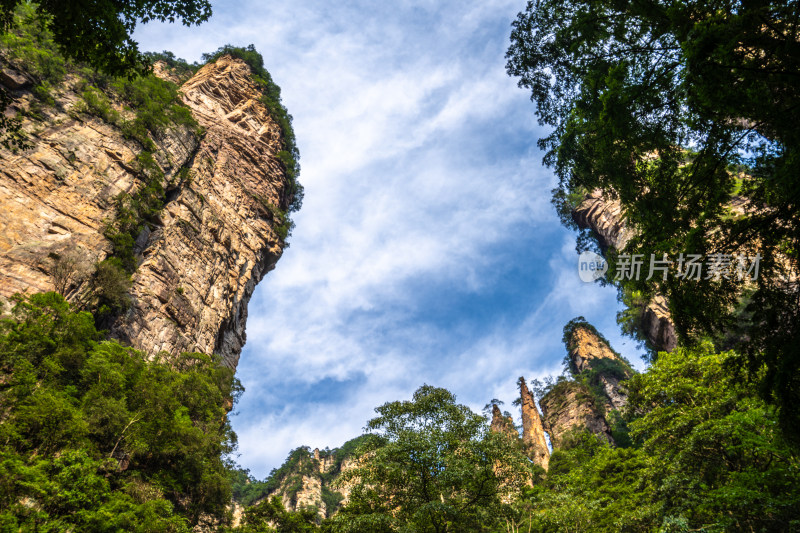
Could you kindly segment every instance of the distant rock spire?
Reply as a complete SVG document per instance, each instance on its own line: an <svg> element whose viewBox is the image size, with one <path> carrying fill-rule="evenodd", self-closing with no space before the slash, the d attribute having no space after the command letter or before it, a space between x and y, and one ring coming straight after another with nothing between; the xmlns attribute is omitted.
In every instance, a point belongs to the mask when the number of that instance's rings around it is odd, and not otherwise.
<svg viewBox="0 0 800 533"><path fill-rule="evenodd" d="M519 433L514 424L513 419L509 416L504 416L497 404L493 404L491 425L489 430L500 433L504 433L516 439L519 439Z"/></svg>
<svg viewBox="0 0 800 533"><path fill-rule="evenodd" d="M533 395L528 388L524 379L521 377L519 381L520 389L521 406L523 433L522 438L524 448L529 458L545 469L548 469L550 453L548 448L541 416L537 408Z"/></svg>

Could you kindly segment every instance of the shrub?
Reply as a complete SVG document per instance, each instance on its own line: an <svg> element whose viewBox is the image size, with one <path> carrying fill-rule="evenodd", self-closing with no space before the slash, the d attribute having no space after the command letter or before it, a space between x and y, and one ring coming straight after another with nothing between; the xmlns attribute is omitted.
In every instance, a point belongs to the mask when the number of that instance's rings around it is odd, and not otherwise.
<svg viewBox="0 0 800 533"><path fill-rule="evenodd" d="M236 438L227 420L226 409L242 390L232 371L219 364L218 358L201 354L185 354L167 361L152 361L142 353L102 339L89 313L76 311L57 293L13 297L14 306L9 317L0 322L0 395L5 415L0 420L0 524L4 531L158 531L187 533L203 516L224 517L231 493L224 456L234 449Z"/></svg>

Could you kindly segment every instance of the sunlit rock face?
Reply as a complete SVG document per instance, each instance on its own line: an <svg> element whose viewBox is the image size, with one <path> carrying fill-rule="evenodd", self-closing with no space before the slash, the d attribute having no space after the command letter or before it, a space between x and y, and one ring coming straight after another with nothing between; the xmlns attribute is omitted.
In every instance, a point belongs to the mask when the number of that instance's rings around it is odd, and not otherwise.
<svg viewBox="0 0 800 533"><path fill-rule="evenodd" d="M521 438L516 428L512 417L503 415L498 405L494 404L492 412L492 420L490 424L490 430L494 432L503 433L514 439Z"/></svg>
<svg viewBox="0 0 800 533"><path fill-rule="evenodd" d="M627 405L627 391L625 382L633 376L635 370L612 349L604 338L590 324L580 323L573 326L566 337L568 353L567 364L574 380L560 380L539 401L542 410L543 426L549 437L554 450L564 446L572 434L583 432L592 433L613 444L610 420L612 412L621 410Z"/></svg>
<svg viewBox="0 0 800 533"><path fill-rule="evenodd" d="M523 431L522 440L524 448L529 458L535 463L547 469L549 465L549 461L550 453L547 444L544 427L537 407L535 403L533 395L527 386L524 379L520 378L520 388L521 412Z"/></svg>
<svg viewBox="0 0 800 533"><path fill-rule="evenodd" d="M199 138L186 128L174 129L156 139L155 158L167 181L166 204L135 242L139 266L133 276L130 309L111 326L112 335L150 353L192 351L221 354L224 364L235 369L245 338L246 308L255 287L281 256L284 244L274 229L273 210L288 207L287 178L276 153L281 149L281 130L259 99L261 95L245 62L225 56L201 69L181 87L182 98L205 133ZM112 247L103 234L105 224L116 216L115 197L122 192L134 193L144 185L136 170L136 158L142 148L134 141L125 139L117 127L72 109L79 100L77 80L69 77L54 93L57 105L45 109L40 120L24 119L32 148L16 154L0 149L0 208L4 214L0 219L0 296L53 290L53 258L70 254L79 258L86 269L107 257ZM23 84L15 89L15 107L24 110L33 98ZM86 291L85 283L76 283L66 294L73 301ZM167 78L171 75L160 65L155 72Z"/></svg>
<svg viewBox="0 0 800 533"><path fill-rule="evenodd" d="M596 435L613 444L610 428L601 410L596 404L593 396L587 387L580 383L571 381L562 381L540 400L543 416L543 425L549 436L554 450L562 448L570 434L587 431Z"/></svg>
<svg viewBox="0 0 800 533"><path fill-rule="evenodd" d="M634 233L633 229L627 226L624 218L621 204L618 199L610 198L603 195L602 191L596 190L586 196L582 203L572 211L573 220L583 229L591 229L596 236L600 248L604 251L610 248L616 250L623 250ZM645 307L639 327L651 346L657 351L672 351L677 345L677 335L670 314L667 301L662 295L656 295Z"/></svg>
<svg viewBox="0 0 800 533"><path fill-rule="evenodd" d="M627 402L627 395L621 383L628 379L632 376L632 372L626 363L620 359L607 343L589 328L578 326L572 332L569 344L570 369L576 376L584 372L594 371L604 393L604 407L608 412L614 409L621 410Z"/></svg>

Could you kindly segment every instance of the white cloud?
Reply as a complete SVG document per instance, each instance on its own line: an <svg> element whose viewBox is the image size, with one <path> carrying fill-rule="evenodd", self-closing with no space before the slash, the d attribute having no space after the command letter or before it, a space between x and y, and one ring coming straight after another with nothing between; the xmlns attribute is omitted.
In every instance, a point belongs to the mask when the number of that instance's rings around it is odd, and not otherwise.
<svg viewBox="0 0 800 533"><path fill-rule="evenodd" d="M447 387L476 410L493 397L504 399L510 408L519 374L531 378L559 372L562 356L561 329L568 319L583 313L613 340L615 298L611 290L580 283L574 265L574 237L560 227L548 201L554 178L540 166L541 155L532 148L538 135L529 98L503 71L509 23L523 4L516 0L485 2L405 2L383 5L312 1L285 3L248 1L215 5L215 19L197 29L145 25L137 34L144 49L168 49L191 60L225 43L257 45L294 118L306 195L289 250L258 288L249 309L248 342L238 368L247 389L233 422L240 439L241 463L263 477L297 445L336 446L359 434L377 404L407 398L423 383Z"/></svg>

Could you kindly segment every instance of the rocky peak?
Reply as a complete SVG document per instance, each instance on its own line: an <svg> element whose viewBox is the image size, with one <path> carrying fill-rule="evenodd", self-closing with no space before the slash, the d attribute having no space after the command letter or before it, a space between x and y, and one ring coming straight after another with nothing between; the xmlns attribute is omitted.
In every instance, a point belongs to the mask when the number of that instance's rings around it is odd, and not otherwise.
<svg viewBox="0 0 800 533"><path fill-rule="evenodd" d="M547 444L544 427L532 393L528 388L524 378L521 377L519 381L520 391L522 424L523 428L522 441L526 452L532 461L546 469L548 469L550 453Z"/></svg>
<svg viewBox="0 0 800 533"><path fill-rule="evenodd" d="M261 101L261 93L244 61L225 56L205 66L181 87L182 99L205 132L199 141L187 127L173 128L156 137L153 156L166 181L166 203L135 241L138 267L132 277L130 309L111 326L111 334L148 353L192 351L221 354L224 364L235 369L244 342L247 305L256 285L280 258L285 244L276 229L291 200L287 175L277 154L282 148L282 130ZM107 222L116 218L115 198L122 192L132 194L146 186L136 164L142 149L138 142L125 137L120 128L79 110L82 88L73 76L53 90L56 105L44 109L36 119L25 116L23 126L33 147L17 154L0 148L0 207L5 215L0 222L0 298L16 293L54 290L54 259L72 253L87 269L109 256L112 247L104 235ZM18 88L14 94L16 109L24 109L34 99L29 90ZM67 296L73 299L86 285L77 282Z"/></svg>
<svg viewBox="0 0 800 533"><path fill-rule="evenodd" d="M562 448L570 435L575 432L588 431L613 444L610 428L603 414L596 404L593 396L587 386L581 383L573 381L562 381L550 390L540 401L543 415L543 424L547 431L554 449Z"/></svg>
<svg viewBox="0 0 800 533"><path fill-rule="evenodd" d="M608 344L593 331L587 327L578 325L573 329L569 343L570 347L569 355L570 357L570 366L573 373L580 373L591 369L594 363L600 360L604 359L612 361L621 361Z"/></svg>
<svg viewBox="0 0 800 533"><path fill-rule="evenodd" d="M604 408L608 411L614 409L621 410L627 402L627 394L621 383L630 378L633 372L629 365L614 352L605 340L598 335L590 326L578 325L573 328L568 342L569 352L570 369L576 377L592 371L596 374L593 378L603 391L605 403Z"/></svg>
<svg viewBox="0 0 800 533"><path fill-rule="evenodd" d="M225 56L202 68L181 87L183 100L206 133L189 162L192 184L176 192L174 199L164 207L160 226L147 238L143 254L144 260L134 276L132 309L113 330L116 335L150 352L187 350L221 354L226 365L235 368L244 341L248 302L256 285L275 265L283 250L283 242L276 232L272 211L284 204L286 179L277 154L281 147L281 130L259 99L261 94L250 76L250 68L243 61Z"/></svg>
<svg viewBox="0 0 800 533"><path fill-rule="evenodd" d="M490 426L490 430L494 432L503 433L515 439L519 439L519 433L516 428L512 417L508 416L504 416L497 404L493 404L492 413L492 420Z"/></svg>

